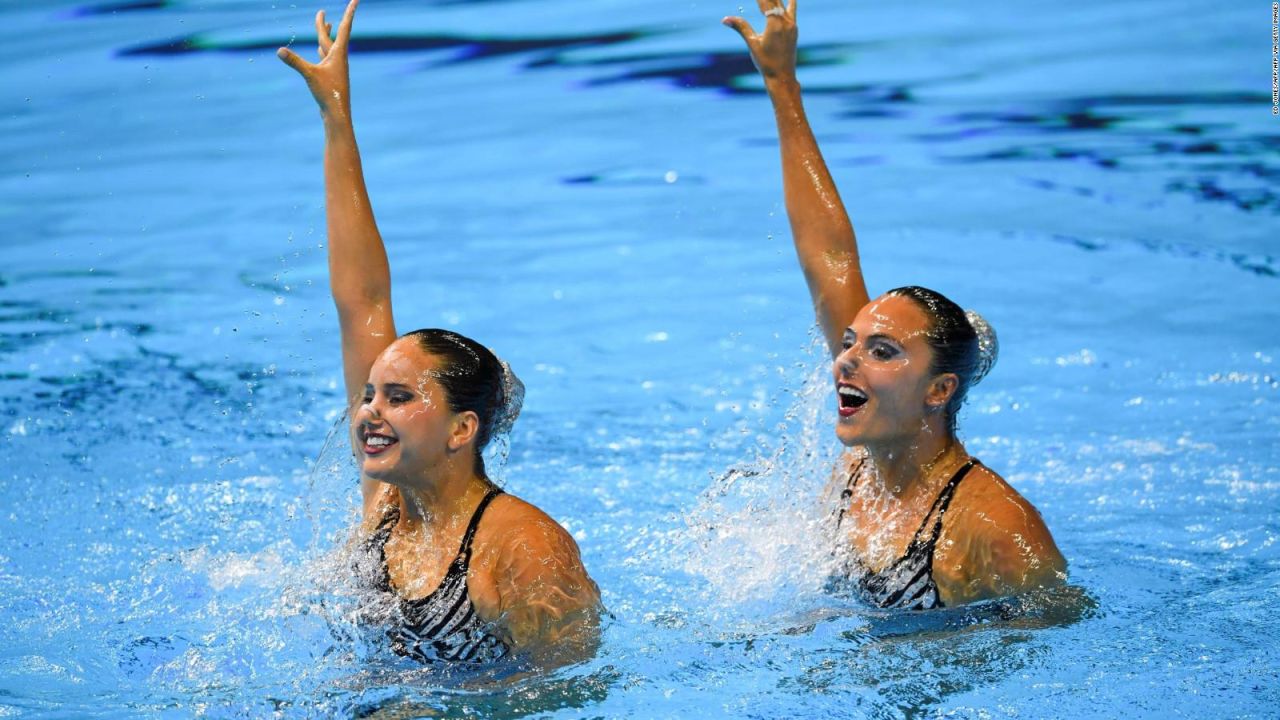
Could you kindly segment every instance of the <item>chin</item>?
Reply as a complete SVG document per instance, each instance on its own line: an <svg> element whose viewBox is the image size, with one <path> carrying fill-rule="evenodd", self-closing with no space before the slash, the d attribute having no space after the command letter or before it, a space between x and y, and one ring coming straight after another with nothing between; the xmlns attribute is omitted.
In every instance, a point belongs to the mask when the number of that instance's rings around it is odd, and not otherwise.
<svg viewBox="0 0 1280 720"><path fill-rule="evenodd" d="M397 473L385 472L368 472L364 473L365 476L378 482L393 486L401 490L409 489L413 487L411 483L402 482L403 476Z"/></svg>
<svg viewBox="0 0 1280 720"><path fill-rule="evenodd" d="M835 429L835 433L841 444L847 447L853 447L866 444L862 434L854 428L846 426L842 423L837 423Z"/></svg>
<svg viewBox="0 0 1280 720"><path fill-rule="evenodd" d="M393 483L394 469L383 463L375 461L371 462L367 457L360 467L362 474L370 478L384 482Z"/></svg>

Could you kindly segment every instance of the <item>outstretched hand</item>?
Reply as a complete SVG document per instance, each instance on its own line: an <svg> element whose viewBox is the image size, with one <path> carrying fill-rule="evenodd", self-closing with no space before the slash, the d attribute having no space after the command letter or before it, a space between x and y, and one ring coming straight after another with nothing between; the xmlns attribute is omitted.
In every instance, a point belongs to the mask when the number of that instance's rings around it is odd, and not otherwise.
<svg viewBox="0 0 1280 720"><path fill-rule="evenodd" d="M339 24L336 36L332 36L332 26L326 22L324 10L318 12L315 19L319 60L316 64L307 62L287 47L278 48L277 55L281 60L302 75L320 107L322 114L350 117L348 58L348 48L354 14L359 0L350 0Z"/></svg>
<svg viewBox="0 0 1280 720"><path fill-rule="evenodd" d="M752 59L757 68L766 79L793 77L795 73L797 38L796 13L796 0L789 0L789 5L784 6L783 0L758 0L759 9L766 15L764 32L757 34L744 17L730 16L723 19L722 23L738 32L747 44Z"/></svg>

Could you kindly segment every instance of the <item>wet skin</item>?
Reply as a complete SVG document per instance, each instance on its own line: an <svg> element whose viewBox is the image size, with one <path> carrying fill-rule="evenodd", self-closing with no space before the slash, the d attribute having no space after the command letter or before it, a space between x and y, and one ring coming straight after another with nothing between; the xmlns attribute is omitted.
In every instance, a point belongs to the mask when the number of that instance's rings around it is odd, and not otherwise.
<svg viewBox="0 0 1280 720"><path fill-rule="evenodd" d="M344 380L352 419L352 444L362 470L362 528L367 535L395 504L401 512L385 548L392 585L403 598L424 597L436 588L457 551L467 523L492 484L475 463L480 420L473 411L452 412L437 378L442 366L413 340L398 340L391 304L390 264L366 189L351 111L348 53L357 0L350 1L335 32L321 11L315 17L318 62L309 62L288 48L279 48L278 57L302 76L319 110L325 134L324 168L330 287L341 333ZM594 640L600 593L585 571L574 540L547 514L509 493L493 499L477 529L466 587L479 617L494 622L496 631L519 650L569 652L548 662L560 662L588 651Z"/></svg>
<svg viewBox="0 0 1280 720"><path fill-rule="evenodd" d="M953 374L931 374L932 352L924 340L929 318L907 298L883 296L869 303L853 226L804 111L796 70L797 0L757 0L765 24L759 33L745 18L729 16L723 22L741 36L764 81L773 109L780 145L784 197L794 245L822 331L831 352L838 399L836 432L842 443L853 449L833 479L833 487L844 488L856 461L865 456L862 475L844 510L854 521L849 539L851 552L874 571L901 555L944 483L969 457L951 431L945 407L961 381ZM989 469L979 465L966 476L948 510L932 568L942 601L948 605L1004 595L1062 581L1066 565L1034 507Z"/></svg>
<svg viewBox="0 0 1280 720"><path fill-rule="evenodd" d="M860 479L844 511L851 521L846 537L861 565L876 572L903 555L946 481L970 458L961 443L947 431L945 408L959 384L956 375L932 372L933 352L927 341L929 318L915 302L903 296L882 296L861 309L844 335L842 348L832 366L837 389L837 435L845 446L864 448L873 462ZM1062 582L1066 564L1036 509L998 475L981 464L972 469L958 489L946 517L934 556L933 575L943 602L948 606Z"/></svg>
<svg viewBox="0 0 1280 720"><path fill-rule="evenodd" d="M361 472L368 477L399 486L414 486L413 478L428 474L438 474L446 464L456 464L458 448L473 439L478 421L474 413L455 419L444 401L444 389L435 378L440 363L411 340L400 339L383 352L371 368L360 406L353 420L354 446L360 448Z"/></svg>
<svg viewBox="0 0 1280 720"><path fill-rule="evenodd" d="M932 351L927 342L928 318L913 301L901 296L882 296L862 308L852 324L844 331L842 347L832 366L839 402L836 433L845 446L872 445L884 447L903 446L919 442L922 430L926 431L929 417L938 414L955 388L955 375L934 376L931 372ZM842 386L856 390L858 395L840 396ZM849 400L866 397L865 403L856 406Z"/></svg>

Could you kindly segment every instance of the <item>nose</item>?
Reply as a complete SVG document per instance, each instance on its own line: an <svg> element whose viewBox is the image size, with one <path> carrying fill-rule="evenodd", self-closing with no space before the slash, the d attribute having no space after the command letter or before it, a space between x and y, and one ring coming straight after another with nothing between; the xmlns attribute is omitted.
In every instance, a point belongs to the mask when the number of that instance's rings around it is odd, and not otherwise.
<svg viewBox="0 0 1280 720"><path fill-rule="evenodd" d="M844 349L837 355L833 363L833 369L836 376L838 377L844 373L856 370L859 360L856 347L851 347Z"/></svg>
<svg viewBox="0 0 1280 720"><path fill-rule="evenodd" d="M355 414L355 420L360 424L366 424L375 423L380 421L380 409L376 397L371 400L366 402L362 401Z"/></svg>

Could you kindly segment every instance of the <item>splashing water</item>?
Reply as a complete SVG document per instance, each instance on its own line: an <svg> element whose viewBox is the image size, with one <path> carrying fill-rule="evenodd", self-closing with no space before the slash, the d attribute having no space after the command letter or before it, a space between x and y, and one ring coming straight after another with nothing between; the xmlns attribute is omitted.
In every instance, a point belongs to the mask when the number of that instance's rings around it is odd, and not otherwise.
<svg viewBox="0 0 1280 720"><path fill-rule="evenodd" d="M734 608L747 614L769 613L796 606L798 598L816 593L839 563L830 515L835 506L821 501L842 451L832 432L830 365L823 339L814 332L803 365L809 368L776 430L776 441L751 461L733 467L718 476L688 515L687 524L671 556L686 559L683 569L706 582L702 599L722 611Z"/></svg>

